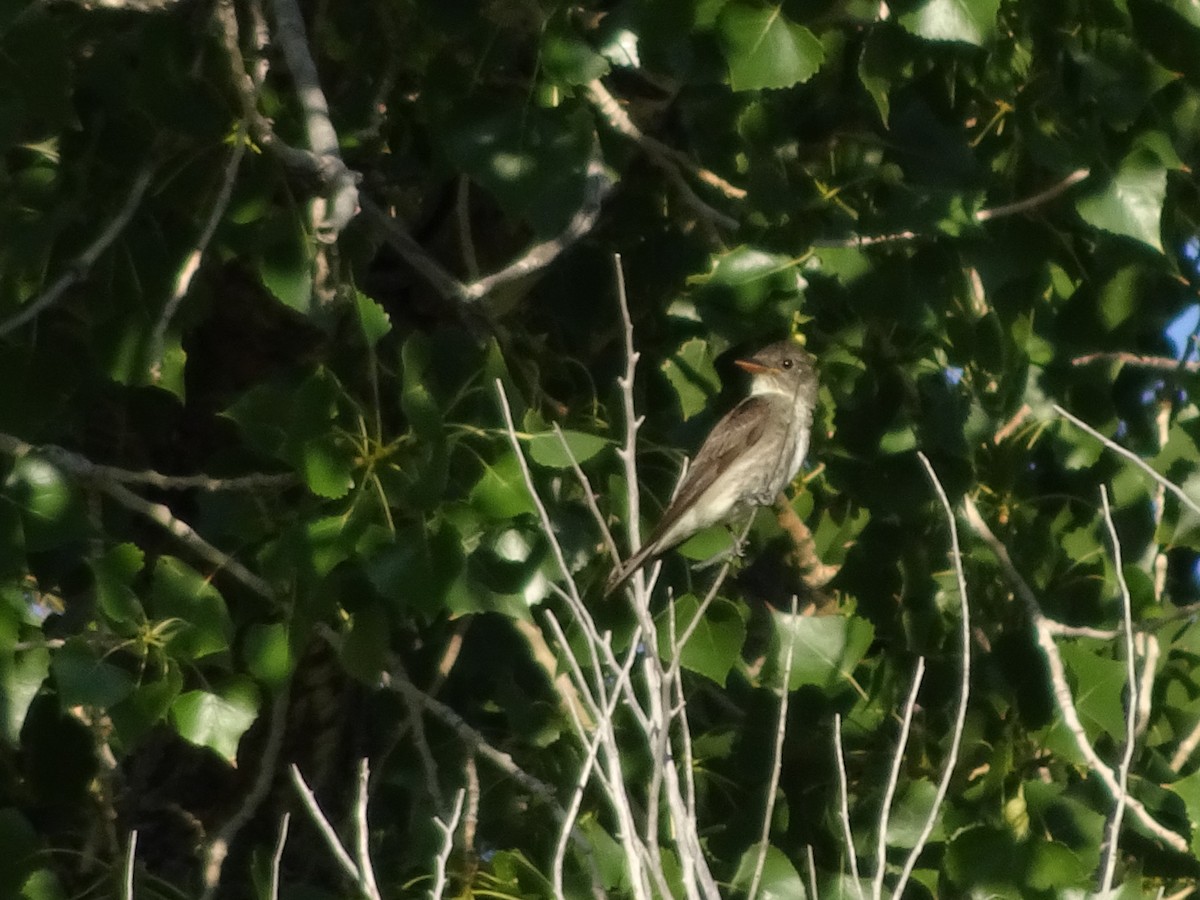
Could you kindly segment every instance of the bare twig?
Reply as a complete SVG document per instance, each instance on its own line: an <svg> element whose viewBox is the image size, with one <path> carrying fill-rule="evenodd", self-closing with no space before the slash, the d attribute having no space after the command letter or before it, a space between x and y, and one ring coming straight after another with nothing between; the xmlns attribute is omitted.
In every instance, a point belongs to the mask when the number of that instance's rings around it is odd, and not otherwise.
<svg viewBox="0 0 1200 900"><path fill-rule="evenodd" d="M298 767L294 763L290 768L291 778L303 804L341 868L357 885L359 889L368 900L382 900L369 869L364 871L351 857L332 825L322 811L311 789L305 781Z"/></svg>
<svg viewBox="0 0 1200 900"><path fill-rule="evenodd" d="M253 784L238 808L219 830L205 849L205 861L203 875L204 885L203 900L211 900L215 895L220 883L222 870L230 846L237 835L256 812L273 784L287 721L289 687L286 683L275 698L272 706L266 738Z"/></svg>
<svg viewBox="0 0 1200 900"><path fill-rule="evenodd" d="M318 239L326 243L333 243L358 211L357 176L347 168L341 158L338 137L331 120L327 101L321 87L316 65L310 53L303 17L296 0L274 0L277 39L296 87L302 108L309 145L324 174L323 182L331 189L331 196L322 199L314 208L314 224Z"/></svg>
<svg viewBox="0 0 1200 900"><path fill-rule="evenodd" d="M288 836L290 821L290 813L285 812L281 817L278 837L276 841L271 860L270 879L268 890L268 900L279 900L280 873L283 853Z"/></svg>
<svg viewBox="0 0 1200 900"><path fill-rule="evenodd" d="M901 729L897 739L890 773L885 789L877 825L876 861L872 884L872 897L876 900L883 900L883 882L886 870L887 835L892 806L900 775L917 701L925 670L925 658L922 656L917 659L909 695L903 709Z"/></svg>
<svg viewBox="0 0 1200 900"><path fill-rule="evenodd" d="M790 680L795 644L795 632L789 634L788 646L785 652L780 689L780 700L771 767L758 851L750 887L747 893L748 900L755 900L760 885L768 851L770 830L774 813L775 799L782 767L782 753L787 723L788 702L790 691ZM791 615L794 621L798 615L798 598L794 594L791 601Z"/></svg>
<svg viewBox="0 0 1200 900"><path fill-rule="evenodd" d="M599 79L589 82L585 89L587 98L613 129L638 144L654 165L663 172L682 198L686 206L693 210L699 217L713 225L729 230L737 229L737 220L712 208L697 195L682 177L680 170L687 170L734 199L744 199L746 191L736 187L707 170L700 170L684 155L642 132Z"/></svg>
<svg viewBox="0 0 1200 900"><path fill-rule="evenodd" d="M166 332L189 288L193 278L199 269L208 246L230 202L234 185L246 147L244 136L239 133L234 135L233 148L225 167L220 188L195 245L178 272L173 291L166 303L151 337L149 360L151 378L156 383L161 380ZM214 14L224 33L226 47L235 48L230 62L239 66L242 58L238 49L238 26L232 2L224 0L215 5Z"/></svg>
<svg viewBox="0 0 1200 900"><path fill-rule="evenodd" d="M1120 362L1127 365L1164 371L1178 371L1182 370L1190 372L1200 371L1200 361L1183 361L1166 357L1147 356L1128 352L1097 352L1074 357L1070 362L1075 366L1081 366L1097 362Z"/></svg>
<svg viewBox="0 0 1200 900"><path fill-rule="evenodd" d="M975 221L983 223L997 218L1019 214L1044 204L1056 198L1073 186L1089 176L1090 170L1086 168L1081 168L1072 172L1055 184L1026 198L1007 204L980 210L974 214Z"/></svg>
<svg viewBox="0 0 1200 900"><path fill-rule="evenodd" d="M124 868L124 891L123 896L124 900L134 900L134 883L136 852L138 834L137 830L131 830L128 838Z"/></svg>
<svg viewBox="0 0 1200 900"><path fill-rule="evenodd" d="M367 197L362 200L363 209L382 230L382 236L441 296L455 303L466 304L477 302L501 285L526 277L549 266L561 253L590 231L596 225L603 201L615 184L598 153L589 162L584 183L584 198L579 208L560 234L528 249L521 257L497 271L468 283L461 282L428 253L408 232L403 225Z"/></svg>
<svg viewBox="0 0 1200 900"><path fill-rule="evenodd" d="M464 301L475 301L484 297L498 286L522 278L546 267L564 251L592 229L598 219L603 201L615 184L597 150L596 155L589 161L584 186L584 196L580 207L562 232L552 239L538 244L526 251L522 257L493 274L483 277L465 286Z"/></svg>
<svg viewBox="0 0 1200 900"><path fill-rule="evenodd" d="M369 840L368 805L370 774L369 760L365 756L359 762L357 783L358 789L354 808L355 814L356 862L367 897L380 897L370 855Z"/></svg>
<svg viewBox="0 0 1200 900"><path fill-rule="evenodd" d="M1082 168L1072 172L1058 182L1026 198L1007 204L979 210L973 216L974 220L982 224L994 219L1023 213L1042 205L1056 198L1074 185L1089 176L1090 170ZM905 230L886 234L858 236L844 239L820 240L814 242L812 246L822 248L857 247L866 247L881 244L915 240L926 235L910 230Z"/></svg>
<svg viewBox="0 0 1200 900"><path fill-rule="evenodd" d="M1166 490L1174 494L1187 508L1200 515L1200 506L1181 489L1156 471L1136 454L1102 434L1082 420L1070 413L1058 404L1054 404L1053 408L1058 414L1095 438L1112 451L1132 462Z"/></svg>
<svg viewBox="0 0 1200 900"><path fill-rule="evenodd" d="M164 490L187 490L196 489L206 491L273 489L298 485L300 480L289 474L256 474L223 478L201 474L185 476L165 475L153 470L131 470L96 463L83 456L56 445L34 445L8 434L0 433L0 452L15 457L36 454L80 479L144 485Z"/></svg>
<svg viewBox="0 0 1200 900"><path fill-rule="evenodd" d="M1014 565L1005 547L986 524L970 497L964 499L965 512L968 522L976 533L991 549L1016 593L1022 600L1035 631L1038 646L1047 662L1053 694L1064 724L1080 752L1114 799L1123 793L1112 770L1098 755L1088 739L1077 712L1067 679L1065 666L1034 594ZM1188 842L1181 836L1157 822L1141 802L1126 793L1126 804L1144 827L1171 848L1184 853L1188 852Z"/></svg>
<svg viewBox="0 0 1200 900"><path fill-rule="evenodd" d="M435 818L434 823L438 830L442 833L443 839L435 860L434 881L430 894L431 900L441 900L446 886L446 868L454 843L454 834L458 827L464 804L465 790L460 788L456 793L454 802L449 819L445 823L439 818Z"/></svg>
<svg viewBox="0 0 1200 900"><path fill-rule="evenodd" d="M1136 742L1139 701L1139 683L1134 642L1131 595L1123 571L1122 549L1113 519L1107 492L1102 485L1100 493L1104 518L1112 546L1112 559L1120 594L1124 628L1128 699L1127 703L1125 744L1117 772L1118 791L1114 808L1108 823L1107 843L1102 863L1098 889L1102 896L1111 890L1119 848L1119 838L1126 805L1128 778Z"/></svg>
<svg viewBox="0 0 1200 900"><path fill-rule="evenodd" d="M4 336L33 319L55 303L69 288L85 279L98 259L118 238L135 215L150 184L155 170L153 165L145 164L138 172L121 207L116 214L104 227L96 238L68 265L67 270L54 281L52 285L35 298L25 303L20 311L0 323L0 337Z"/></svg>
<svg viewBox="0 0 1200 900"><path fill-rule="evenodd" d="M846 850L853 881L856 889L858 900L866 900L859 872L857 858L849 812L848 799L848 781L842 741L842 719L840 714L834 714L834 749L839 789L839 817L841 821Z"/></svg>
<svg viewBox="0 0 1200 900"><path fill-rule="evenodd" d="M147 501L118 483L97 482L97 487L125 507L153 521L174 536L185 546L214 567L228 572L230 576L258 595L274 603L278 600L275 591L266 580L251 571L239 561L207 541L187 523L176 517L167 506Z"/></svg>
<svg viewBox="0 0 1200 900"><path fill-rule="evenodd" d="M939 810L944 802L957 761L965 728L970 691L971 649L971 627L967 588L956 521L953 510L945 491L925 453L917 452L941 502L951 537L951 558L954 565L960 604L960 682L959 701L952 730L951 745L945 761L933 803L928 813L920 834L910 851L894 890L894 896L902 897L908 881L936 823Z"/></svg>

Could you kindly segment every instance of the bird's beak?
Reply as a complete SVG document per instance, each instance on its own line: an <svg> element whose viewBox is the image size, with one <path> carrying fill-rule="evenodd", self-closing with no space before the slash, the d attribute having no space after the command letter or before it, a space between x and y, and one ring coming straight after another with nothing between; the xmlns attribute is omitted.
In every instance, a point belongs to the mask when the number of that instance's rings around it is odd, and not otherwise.
<svg viewBox="0 0 1200 900"><path fill-rule="evenodd" d="M770 367L761 364L751 360L738 359L734 361L734 364L745 371L755 375L767 373L773 371Z"/></svg>

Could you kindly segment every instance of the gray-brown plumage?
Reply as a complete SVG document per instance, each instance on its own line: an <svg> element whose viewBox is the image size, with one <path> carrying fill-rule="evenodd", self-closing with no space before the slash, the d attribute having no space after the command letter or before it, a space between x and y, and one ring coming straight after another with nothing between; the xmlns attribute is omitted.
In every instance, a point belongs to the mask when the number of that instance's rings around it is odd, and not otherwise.
<svg viewBox="0 0 1200 900"><path fill-rule="evenodd" d="M606 584L606 595L617 589L644 564L706 527L731 519L750 508L772 503L797 473L807 452L817 391L817 380L812 357L793 341L787 340L771 344L737 365L752 374L751 394L719 421L700 448L677 493L649 538L630 559L614 568Z"/></svg>

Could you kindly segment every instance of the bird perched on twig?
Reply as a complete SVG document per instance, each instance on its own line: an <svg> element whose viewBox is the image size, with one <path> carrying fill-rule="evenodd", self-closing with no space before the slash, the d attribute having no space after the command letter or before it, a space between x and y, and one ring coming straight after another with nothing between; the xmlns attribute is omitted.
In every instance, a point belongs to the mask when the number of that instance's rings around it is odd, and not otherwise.
<svg viewBox="0 0 1200 900"><path fill-rule="evenodd" d="M748 358L734 363L752 375L750 394L721 419L704 441L675 496L649 538L627 561L614 567L606 584L605 595L611 594L646 563L701 530L719 522L728 521L751 508L771 504L796 475L807 452L817 392L817 380L813 358L791 339L771 344Z"/></svg>

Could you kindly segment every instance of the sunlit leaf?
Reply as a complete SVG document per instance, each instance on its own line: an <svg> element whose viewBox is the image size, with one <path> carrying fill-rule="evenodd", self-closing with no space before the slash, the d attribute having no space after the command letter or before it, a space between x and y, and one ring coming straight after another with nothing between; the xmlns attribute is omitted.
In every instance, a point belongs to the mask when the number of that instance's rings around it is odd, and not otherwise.
<svg viewBox="0 0 1200 900"><path fill-rule="evenodd" d="M235 761L239 739L257 718L259 706L258 694L249 682L241 681L232 683L220 692L197 690L186 692L175 700L171 708L171 720L181 736L197 745L209 747L230 762Z"/></svg>
<svg viewBox="0 0 1200 900"><path fill-rule="evenodd" d="M999 0L926 0L915 9L900 16L899 20L906 29L923 38L935 41L954 41L983 46L996 32L996 16L1000 5Z"/></svg>
<svg viewBox="0 0 1200 900"><path fill-rule="evenodd" d="M745 621L738 608L734 604L718 598L711 602L697 623L696 618L701 602L695 595L686 594L675 601L673 633L677 642L683 639L685 630L695 626L679 653L680 663L684 668L706 676L719 684L724 684L729 673L738 661L746 633ZM669 661L674 655L674 648L671 642L672 629L667 608L656 619L660 656Z"/></svg>
<svg viewBox="0 0 1200 900"><path fill-rule="evenodd" d="M731 86L737 91L788 87L806 81L819 70L824 60L825 52L821 42L806 28L788 20L783 14L781 6L763 6L742 0L735 0L723 8L717 20L718 33L729 69Z"/></svg>
<svg viewBox="0 0 1200 900"><path fill-rule="evenodd" d="M600 453L610 442L607 438L573 430L562 430L561 434L568 450L563 449L563 443L555 432L542 432L531 436L528 441L529 456L535 463L552 468L571 468L572 459L577 463L583 463Z"/></svg>
<svg viewBox="0 0 1200 900"><path fill-rule="evenodd" d="M708 343L700 339L692 339L683 343L674 354L663 362L662 369L678 398L684 422L707 408L713 396L720 392L720 380L713 365Z"/></svg>
<svg viewBox="0 0 1200 900"><path fill-rule="evenodd" d="M772 610L778 638L772 649L772 662L777 672L783 670L789 642L792 649L791 670L789 689L794 690L803 685L814 685L830 693L844 686L873 639L875 630L868 621L855 617L829 616L816 617L791 614Z"/></svg>
<svg viewBox="0 0 1200 900"><path fill-rule="evenodd" d="M1115 234L1132 238L1162 252L1160 222L1166 191L1167 169L1157 157L1146 151L1138 151L1126 158L1113 176L1076 200L1076 208L1083 219L1094 227Z"/></svg>

